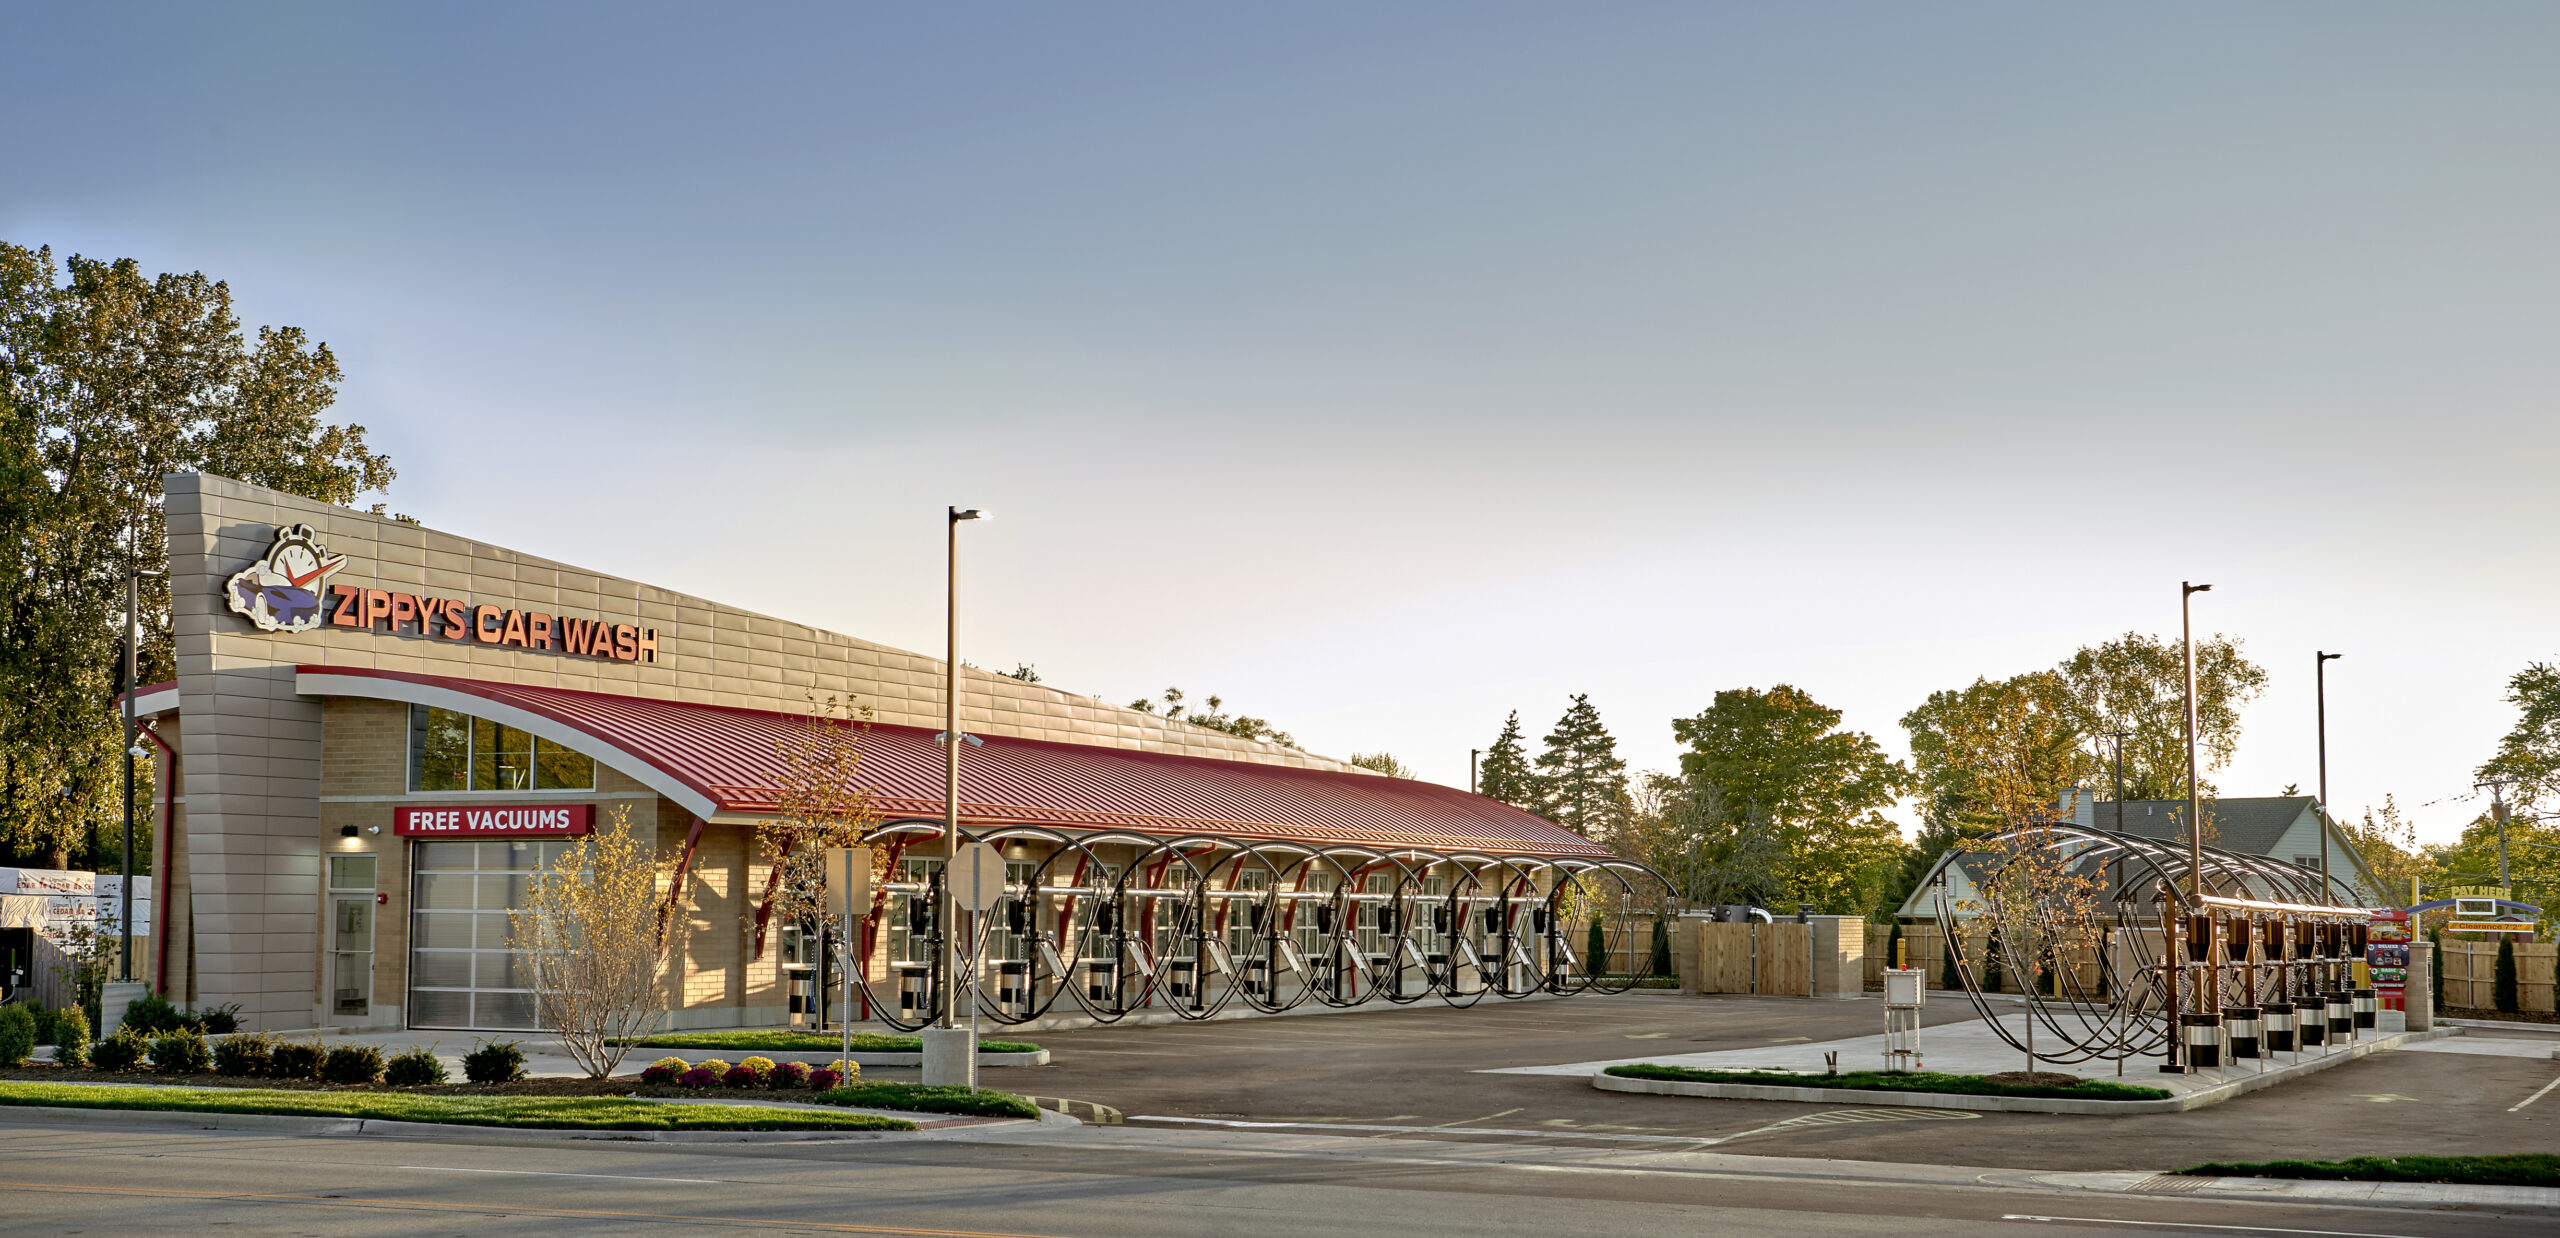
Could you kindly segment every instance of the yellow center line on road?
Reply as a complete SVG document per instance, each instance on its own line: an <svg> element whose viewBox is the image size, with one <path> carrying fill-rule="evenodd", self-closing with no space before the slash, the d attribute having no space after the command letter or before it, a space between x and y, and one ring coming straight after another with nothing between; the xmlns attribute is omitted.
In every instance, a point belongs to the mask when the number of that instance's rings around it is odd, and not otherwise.
<svg viewBox="0 0 2560 1238"><path fill-rule="evenodd" d="M1059 1238L1052 1235L857 1224L590 1209L574 1209L482 1203L462 1204L434 1201L336 1197L278 1193L199 1191L161 1188L84 1186L80 1185L0 1182L0 1187L73 1193L296 1203L383 1208L417 1208L447 1211L561 1217L590 1217L719 1224L778 1229L917 1236L924 1238Z"/></svg>

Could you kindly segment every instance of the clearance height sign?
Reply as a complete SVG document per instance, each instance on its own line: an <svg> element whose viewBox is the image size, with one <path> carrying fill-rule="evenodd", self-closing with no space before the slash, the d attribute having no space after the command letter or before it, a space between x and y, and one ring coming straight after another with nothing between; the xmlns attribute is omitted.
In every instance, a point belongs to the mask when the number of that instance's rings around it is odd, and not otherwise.
<svg viewBox="0 0 2560 1238"><path fill-rule="evenodd" d="M594 809L592 804L527 806L505 805L441 807L402 807L394 809L394 831L396 835L419 838L469 838L558 837L590 834Z"/></svg>

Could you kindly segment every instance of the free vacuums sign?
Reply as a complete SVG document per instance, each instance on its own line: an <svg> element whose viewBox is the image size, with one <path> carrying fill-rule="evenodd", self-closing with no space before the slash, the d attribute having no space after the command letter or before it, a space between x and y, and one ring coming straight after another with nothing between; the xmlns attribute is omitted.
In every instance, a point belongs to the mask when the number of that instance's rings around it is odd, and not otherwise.
<svg viewBox="0 0 2560 1238"><path fill-rule="evenodd" d="M470 603L467 599L445 598L333 583L328 579L348 563L347 556L328 554L310 525L279 526L269 552L229 578L225 593L229 607L264 632L301 633L327 626L555 652L627 662L656 662L657 630L596 619Z"/></svg>
<svg viewBox="0 0 2560 1238"><path fill-rule="evenodd" d="M402 836L440 838L466 838L585 835L592 830L593 806L581 804L549 806L398 807L394 809L394 834Z"/></svg>

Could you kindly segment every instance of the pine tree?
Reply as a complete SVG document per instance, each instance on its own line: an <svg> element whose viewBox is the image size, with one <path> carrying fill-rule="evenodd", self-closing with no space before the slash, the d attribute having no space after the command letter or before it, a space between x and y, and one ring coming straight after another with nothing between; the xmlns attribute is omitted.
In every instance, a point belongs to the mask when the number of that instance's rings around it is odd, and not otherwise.
<svg viewBox="0 0 2560 1238"><path fill-rule="evenodd" d="M1544 749L1536 761L1537 812L1587 838L1602 838L1631 811L1632 803L1624 760L1616 755L1614 738L1608 734L1587 694L1576 694L1570 707L1544 741Z"/></svg>
<svg viewBox="0 0 2560 1238"><path fill-rule="evenodd" d="M1511 712L1502 731L1493 745L1483 753L1478 766L1478 788L1479 794L1524 808L1534 808L1536 801L1535 777L1527 758L1517 710Z"/></svg>

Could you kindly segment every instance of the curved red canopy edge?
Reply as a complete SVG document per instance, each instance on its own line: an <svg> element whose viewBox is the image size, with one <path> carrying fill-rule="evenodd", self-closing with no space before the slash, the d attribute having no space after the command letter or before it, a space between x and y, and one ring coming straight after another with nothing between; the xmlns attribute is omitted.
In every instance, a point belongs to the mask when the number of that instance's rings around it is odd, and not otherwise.
<svg viewBox="0 0 2560 1238"><path fill-rule="evenodd" d="M1036 824L1068 829L1122 829L1160 835L1207 833L1308 843L1541 856L1606 858L1609 850L1542 818L1497 800L1422 781L987 734L964 754L961 817L968 824ZM770 815L784 765L778 745L812 721L804 715L592 692L358 668L307 665L298 668L308 691L399 700L419 698L402 684L483 700L544 719L597 742L590 747L609 764L643 761L720 814ZM942 817L943 754L931 728L863 723L862 766L884 818Z"/></svg>

